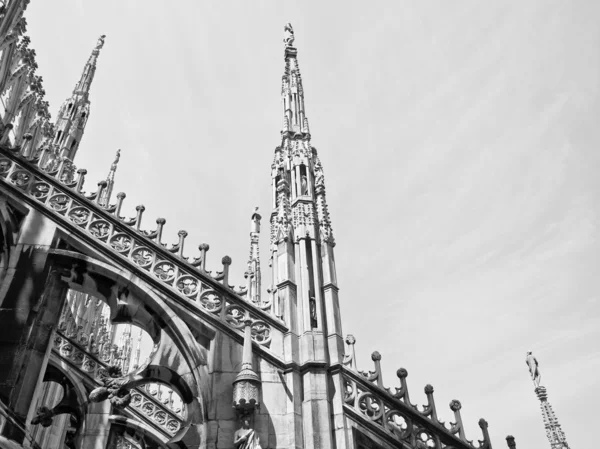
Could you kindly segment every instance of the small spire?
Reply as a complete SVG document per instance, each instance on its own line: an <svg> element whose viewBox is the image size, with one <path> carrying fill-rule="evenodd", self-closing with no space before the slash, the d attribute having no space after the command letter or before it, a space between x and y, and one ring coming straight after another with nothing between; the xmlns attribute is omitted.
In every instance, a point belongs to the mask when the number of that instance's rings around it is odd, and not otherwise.
<svg viewBox="0 0 600 449"><path fill-rule="evenodd" d="M252 364L252 338L251 331L252 321L248 318L244 323L245 325L242 361L242 365L241 369L233 383L233 406L240 415L245 415L253 413L255 409L259 408L259 401L261 381L257 374L253 369Z"/></svg>
<svg viewBox="0 0 600 449"><path fill-rule="evenodd" d="M108 174L106 180L106 187L103 191L101 196L99 200L99 204L105 207L109 206L109 204L114 186L115 173L120 159L121 150L119 149L116 153L115 158L111 166Z"/></svg>
<svg viewBox="0 0 600 449"><path fill-rule="evenodd" d="M247 296L250 301L258 305L260 304L261 288L261 275L259 251L259 240L261 215L259 213L259 208L255 206L251 219L250 244L250 251L246 275L247 279Z"/></svg>

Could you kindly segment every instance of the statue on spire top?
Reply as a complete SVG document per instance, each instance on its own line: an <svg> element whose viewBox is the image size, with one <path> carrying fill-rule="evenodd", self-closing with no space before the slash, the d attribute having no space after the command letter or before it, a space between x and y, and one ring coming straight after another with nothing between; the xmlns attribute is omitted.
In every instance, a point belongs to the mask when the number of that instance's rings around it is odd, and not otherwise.
<svg viewBox="0 0 600 449"><path fill-rule="evenodd" d="M100 50L104 45L104 43L106 35L101 35L96 45L95 49Z"/></svg>
<svg viewBox="0 0 600 449"><path fill-rule="evenodd" d="M115 156L115 159L112 165L111 166L111 170L116 170L117 166L118 163L120 159L120 155L121 151L122 150L118 149Z"/></svg>
<svg viewBox="0 0 600 449"><path fill-rule="evenodd" d="M292 47L294 42L294 32L291 23L287 23L284 27L284 37L283 41L286 47Z"/></svg>
<svg viewBox="0 0 600 449"><path fill-rule="evenodd" d="M531 351L527 351L526 364L528 365L531 377L536 387L539 387L541 379L541 375L539 369L537 359L533 356Z"/></svg>

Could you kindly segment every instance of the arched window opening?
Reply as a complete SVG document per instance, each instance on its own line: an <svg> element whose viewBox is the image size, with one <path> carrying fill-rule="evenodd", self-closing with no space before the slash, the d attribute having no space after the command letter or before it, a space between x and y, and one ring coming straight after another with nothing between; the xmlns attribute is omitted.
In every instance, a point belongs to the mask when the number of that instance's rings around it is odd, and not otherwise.
<svg viewBox="0 0 600 449"><path fill-rule="evenodd" d="M110 308L105 302L88 294L72 290L69 290L65 304L61 313L57 333L74 343L95 361L106 366L118 366L123 374L136 371L149 363L155 345L147 332L132 324L112 324L110 320Z"/></svg>

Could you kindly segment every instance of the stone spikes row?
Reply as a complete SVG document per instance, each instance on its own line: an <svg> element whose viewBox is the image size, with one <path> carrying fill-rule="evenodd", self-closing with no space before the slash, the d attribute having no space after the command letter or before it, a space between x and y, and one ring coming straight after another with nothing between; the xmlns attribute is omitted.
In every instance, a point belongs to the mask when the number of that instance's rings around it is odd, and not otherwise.
<svg viewBox="0 0 600 449"><path fill-rule="evenodd" d="M374 370L366 372L358 370L356 366L355 351L354 347L356 340L353 335L348 335L345 340L349 347L350 353L344 356L343 364L361 375L368 381L376 385L396 400L399 400L416 411L419 414L428 418L434 422L442 426L448 431L470 445L474 446L472 440L467 440L460 412L462 405L459 400L453 399L449 404L449 408L454 412L454 422L450 422L450 428L446 427L445 422L439 420L437 413L437 409L433 395L434 389L432 385L428 384L423 388L427 398L427 405L423 405L423 410L419 410L418 406L410 402L407 381L408 371L404 368L399 368L396 373L400 383L400 388L395 387L396 392L392 392L390 388L384 386L381 367L381 355L377 350L372 353L371 358L375 365ZM488 423L482 418L478 423L482 431L484 439L479 441L479 449L491 449L491 445L488 430Z"/></svg>
<svg viewBox="0 0 600 449"><path fill-rule="evenodd" d="M52 176L112 215L127 226L135 230L141 235L154 242L190 265L219 281L239 295L245 294L246 287L235 288L229 284L229 267L233 260L227 255L222 258L223 269L214 275L206 269L206 263L207 253L210 247L206 242L199 245L200 255L191 260L183 254L185 241L189 233L183 229L178 232L178 242L169 247L162 241L163 229L166 222L165 218L156 218L156 230L148 231L141 229L142 219L145 209L145 205L138 205L136 209L137 215L131 219L120 216L123 202L127 195L123 192L119 192L116 196L117 200L115 204L102 205L100 201L107 186L106 180L99 181L97 191L87 195L83 190L87 170L83 168L77 169L70 160L64 157L58 158L54 168L51 161L55 153L50 145L44 145L35 157L25 157L28 152L26 147L14 149L20 152L22 157L39 166L41 170Z"/></svg>

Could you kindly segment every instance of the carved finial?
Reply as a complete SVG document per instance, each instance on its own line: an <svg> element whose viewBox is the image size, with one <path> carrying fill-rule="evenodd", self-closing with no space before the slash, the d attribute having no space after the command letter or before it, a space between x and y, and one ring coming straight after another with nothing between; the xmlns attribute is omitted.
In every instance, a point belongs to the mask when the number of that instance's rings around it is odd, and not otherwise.
<svg viewBox="0 0 600 449"><path fill-rule="evenodd" d="M87 170L82 168L77 170L78 177L77 180L76 191L80 193L81 193L85 179L85 175L87 174Z"/></svg>
<svg viewBox="0 0 600 449"><path fill-rule="evenodd" d="M398 378L403 379L401 378L406 378L408 375L408 373L406 369L404 368L399 368L396 373Z"/></svg>
<svg viewBox="0 0 600 449"><path fill-rule="evenodd" d="M120 192L116 194L117 198L117 203L116 208L114 213L115 217L120 218L120 213L122 206L123 201L126 197L126 195L124 192Z"/></svg>
<svg viewBox="0 0 600 449"><path fill-rule="evenodd" d="M291 23L287 23L284 27L284 37L283 41L285 45L285 47L293 47L294 39L294 32Z"/></svg>
<svg viewBox="0 0 600 449"><path fill-rule="evenodd" d="M462 419L460 412L462 407L461 402L455 399L451 401L449 405L451 410L454 411L455 421L452 425L451 433L457 434L463 441L467 441L465 436L463 424Z"/></svg>
<svg viewBox="0 0 600 449"><path fill-rule="evenodd" d="M462 406L459 400L454 399L456 400L452 400L449 405L451 410L453 411L457 411L461 410Z"/></svg>
<svg viewBox="0 0 600 449"><path fill-rule="evenodd" d="M509 434L506 438L508 448L511 449L516 449L516 445L514 436L510 435Z"/></svg>
<svg viewBox="0 0 600 449"><path fill-rule="evenodd" d="M179 257L183 258L184 243L185 239L188 235L188 232L184 230L180 230L178 233L179 241L177 245Z"/></svg>
<svg viewBox="0 0 600 449"><path fill-rule="evenodd" d="M156 241L158 244L162 244L162 237L163 227L166 222L166 218L157 218L156 222L157 224L156 237Z"/></svg>
<svg viewBox="0 0 600 449"><path fill-rule="evenodd" d="M100 203L100 201L103 195L103 192L107 185L107 182L104 180L98 182L98 191L96 197L96 203Z"/></svg>
<svg viewBox="0 0 600 449"><path fill-rule="evenodd" d="M259 407L260 388L261 384L259 377L253 369L252 364L252 333L251 328L253 320L247 319L244 322L245 327L244 336L244 342L242 358L242 367L233 383L233 406L241 415L245 415L253 413L255 409Z"/></svg>
<svg viewBox="0 0 600 449"><path fill-rule="evenodd" d="M231 265L232 261L232 259L228 256L227 255L222 258L222 264L226 266Z"/></svg>
<svg viewBox="0 0 600 449"><path fill-rule="evenodd" d="M209 249L209 245L205 243L201 243L198 247L201 253L199 258L195 258L193 263L192 264L197 267L202 268L200 269L205 270L206 264L206 254Z"/></svg>
<svg viewBox="0 0 600 449"><path fill-rule="evenodd" d="M349 345L354 345L356 342L356 340L354 336L350 334L346 336L346 343Z"/></svg>
<svg viewBox="0 0 600 449"><path fill-rule="evenodd" d="M483 436L483 440L480 440L480 446L478 446L482 449L491 449L491 443L488 430L488 424L486 420L482 418L481 418L478 423L480 428L481 428Z"/></svg>
<svg viewBox="0 0 600 449"><path fill-rule="evenodd" d="M378 351L374 351L371 356L371 357L374 362L379 361L382 359L381 355Z"/></svg>
<svg viewBox="0 0 600 449"><path fill-rule="evenodd" d="M424 388L425 395L426 394L433 394L434 390L433 386L429 384L427 384Z"/></svg>

